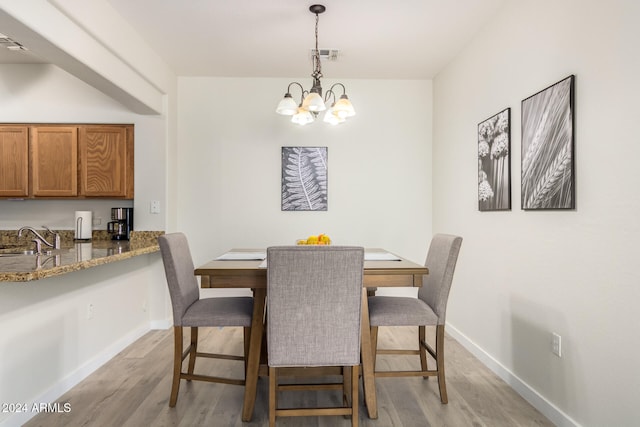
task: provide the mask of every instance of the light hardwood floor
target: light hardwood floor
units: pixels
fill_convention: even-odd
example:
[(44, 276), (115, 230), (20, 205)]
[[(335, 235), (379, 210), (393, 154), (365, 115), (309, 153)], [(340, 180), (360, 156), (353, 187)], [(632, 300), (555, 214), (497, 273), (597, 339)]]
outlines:
[[(168, 408), (170, 388), (173, 344), (172, 329), (164, 331), (151, 331), (123, 351), (59, 399), (58, 402), (70, 404), (71, 411), (67, 413), (41, 413), (29, 421), (25, 426), (201, 426), (268, 426), (268, 379), (261, 378), (258, 385), (258, 394), (253, 420), (247, 424), (241, 421), (243, 386), (182, 381), (176, 408)], [(447, 383), (449, 403), (445, 405), (440, 403), (436, 378), (382, 378), (377, 381), (379, 419), (369, 420), (360, 394), (360, 425), (381, 427), (470, 426), (478, 427), (525, 426), (553, 426), (551, 422), (536, 410), (453, 339), (447, 336), (445, 347)], [(241, 354), (242, 333), (240, 328), (203, 328), (200, 333), (202, 350), (231, 351)], [(414, 328), (380, 328), (379, 347), (399, 347), (413, 344)], [(311, 417), (294, 419), (278, 419), (277, 426), (350, 426), (350, 421), (341, 417)], [(242, 376), (242, 363), (210, 360), (199, 360), (195, 370), (215, 375), (220, 372)], [(283, 394), (280, 401), (285, 404), (288, 398), (297, 405), (307, 403), (312, 405), (338, 402), (338, 396), (306, 391), (301, 399), (298, 392)], [(382, 368), (392, 363), (394, 368), (419, 367), (418, 357), (378, 356), (378, 366)]]

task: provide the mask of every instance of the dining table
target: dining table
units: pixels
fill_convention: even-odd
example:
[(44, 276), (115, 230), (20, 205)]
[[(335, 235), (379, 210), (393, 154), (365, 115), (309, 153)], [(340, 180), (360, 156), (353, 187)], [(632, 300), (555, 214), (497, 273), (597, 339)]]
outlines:
[[(242, 249), (230, 250), (195, 269), (194, 274), (200, 277), (201, 288), (250, 289), (253, 293), (254, 303), (248, 355), (246, 363), (245, 384), (242, 418), (246, 423), (252, 419), (256, 399), (258, 379), (261, 371), (260, 366), (265, 360), (262, 353), (267, 289), (267, 266), (265, 249)], [(374, 248), (365, 250), (363, 282), (361, 333), (361, 353), (364, 399), (370, 419), (378, 418), (373, 354), (368, 311), (368, 294), (377, 288), (390, 287), (421, 287), (423, 282), (423, 276), (428, 274), (428, 268), (398, 256), (384, 249)]]

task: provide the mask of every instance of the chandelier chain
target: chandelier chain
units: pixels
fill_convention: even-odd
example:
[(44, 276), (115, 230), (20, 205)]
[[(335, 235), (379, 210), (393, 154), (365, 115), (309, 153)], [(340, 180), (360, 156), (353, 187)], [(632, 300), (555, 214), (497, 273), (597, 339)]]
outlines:
[(319, 15), (320, 14), (316, 13), (315, 32), (315, 49), (313, 57), (314, 63), (314, 71), (311, 76), (315, 79), (320, 79), (322, 76), (321, 64), (319, 51), (318, 38), (318, 31)]

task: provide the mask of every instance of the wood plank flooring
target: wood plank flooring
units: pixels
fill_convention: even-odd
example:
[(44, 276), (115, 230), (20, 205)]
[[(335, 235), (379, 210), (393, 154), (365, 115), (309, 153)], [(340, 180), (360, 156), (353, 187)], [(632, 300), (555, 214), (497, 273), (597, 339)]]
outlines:
[[(24, 426), (102, 426), (258, 426), (268, 426), (268, 379), (261, 378), (258, 385), (258, 394), (253, 420), (247, 424), (241, 421), (243, 386), (182, 381), (176, 408), (169, 408), (173, 343), (172, 328), (165, 331), (151, 331), (123, 351), (59, 399), (60, 404), (68, 402), (71, 407), (70, 413), (40, 413)], [(382, 378), (377, 381), (379, 419), (369, 420), (360, 394), (360, 425), (384, 427), (471, 426), (477, 427), (552, 426), (551, 422), (536, 410), (453, 339), (447, 336), (445, 347), (447, 383), (449, 402), (446, 406), (440, 403), (436, 378)], [(242, 328), (202, 328), (200, 345), (203, 350), (242, 353)], [(414, 347), (415, 328), (379, 328), (379, 348)], [(280, 402), (312, 405), (338, 403), (339, 396), (327, 391), (281, 394)], [(350, 421), (342, 417), (306, 417), (293, 419), (278, 418), (277, 426), (331, 427), (350, 426)], [(195, 372), (242, 376), (242, 362), (199, 359)], [(419, 368), (419, 359), (414, 356), (378, 356), (378, 367)]]

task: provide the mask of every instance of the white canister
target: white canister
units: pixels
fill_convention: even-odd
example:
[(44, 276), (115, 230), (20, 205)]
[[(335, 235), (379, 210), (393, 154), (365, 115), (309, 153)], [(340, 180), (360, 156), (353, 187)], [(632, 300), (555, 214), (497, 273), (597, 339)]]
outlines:
[(92, 211), (75, 211), (75, 231), (74, 238), (77, 240), (87, 240), (92, 238)]

